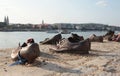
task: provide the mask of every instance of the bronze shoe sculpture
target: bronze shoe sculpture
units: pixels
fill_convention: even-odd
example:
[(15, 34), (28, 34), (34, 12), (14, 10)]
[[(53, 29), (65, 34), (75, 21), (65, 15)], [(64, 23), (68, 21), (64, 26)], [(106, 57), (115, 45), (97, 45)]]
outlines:
[(61, 34), (58, 34), (56, 35), (52, 38), (50, 39), (48, 38), (41, 42), (39, 43), (42, 44), (57, 44), (62, 38)]
[(80, 35), (74, 34), (72, 32), (71, 37), (68, 38), (69, 41), (74, 42), (78, 42), (84, 40), (84, 37), (82, 36), (78, 36)]
[(71, 53), (84, 54), (88, 54), (91, 46), (91, 44), (89, 40), (89, 39), (84, 40), (77, 42), (70, 42), (69, 39), (64, 39), (62, 40), (58, 43), (56, 47), (50, 49), (56, 52), (62, 52)]
[(103, 36), (97, 36), (94, 34), (89, 37), (89, 38), (91, 42), (103, 42)]
[(112, 41), (112, 37), (113, 37), (115, 32), (111, 30), (110, 30), (103, 36), (105, 40)]
[[(36, 58), (39, 57), (40, 53), (39, 46), (38, 44), (33, 42), (33, 43), (28, 42), (27, 45), (27, 46), (22, 47), (20, 46), (16, 49), (12, 51), (11, 56), (12, 60), (16, 61), (20, 60), (22, 63), (22, 60), (24, 64), (25, 63), (27, 62), (28, 63), (33, 63)], [(24, 61), (25, 61), (26, 62), (24, 62)]]

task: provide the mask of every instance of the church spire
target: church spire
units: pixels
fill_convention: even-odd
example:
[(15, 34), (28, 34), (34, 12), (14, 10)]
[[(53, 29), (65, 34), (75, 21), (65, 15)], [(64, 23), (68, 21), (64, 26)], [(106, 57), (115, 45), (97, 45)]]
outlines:
[(6, 15), (4, 18), (4, 22), (6, 25), (7, 18), (6, 20)]
[(42, 20), (42, 25), (44, 25), (44, 20)]
[(9, 18), (8, 15), (6, 21), (7, 19), (7, 25), (9, 25)]

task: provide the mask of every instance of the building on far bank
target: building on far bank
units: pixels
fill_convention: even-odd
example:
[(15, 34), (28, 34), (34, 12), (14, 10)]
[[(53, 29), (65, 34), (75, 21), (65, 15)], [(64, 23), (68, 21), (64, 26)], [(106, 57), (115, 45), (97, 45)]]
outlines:
[(5, 15), (4, 20), (3, 22), (0, 22), (0, 28), (3, 27), (7, 26), (8, 24), (9, 26), (9, 18), (10, 17), (6, 16)]
[(9, 18), (10, 17), (6, 16), (4, 18), (4, 23), (7, 25), (9, 25)]

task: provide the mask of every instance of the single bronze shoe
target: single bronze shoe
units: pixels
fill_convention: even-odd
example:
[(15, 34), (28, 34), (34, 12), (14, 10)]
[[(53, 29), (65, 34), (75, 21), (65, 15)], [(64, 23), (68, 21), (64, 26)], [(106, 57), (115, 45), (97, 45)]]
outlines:
[(58, 34), (53, 37), (54, 38), (48, 39), (48, 38), (41, 42), (39, 43), (42, 44), (57, 44), (62, 38), (61, 34)]
[(103, 42), (103, 36), (97, 36), (94, 34), (89, 37), (89, 38), (91, 42)]
[(64, 52), (68, 53), (66, 52), (73, 53), (84, 54), (88, 54), (91, 46), (91, 44), (89, 40), (90, 39), (83, 40), (78, 42), (74, 42), (74, 43), (69, 41), (68, 39), (65, 39), (61, 40), (57, 45), (55, 49), (55, 47), (51, 49), (54, 50), (56, 52)]
[(110, 30), (103, 36), (105, 40), (112, 41), (112, 39), (114, 35), (115, 32), (111, 30)]
[(68, 38), (69, 41), (75, 43), (73, 42), (78, 42), (84, 40), (84, 37), (82, 36), (78, 36), (80, 35), (74, 34), (72, 32), (71, 37)]

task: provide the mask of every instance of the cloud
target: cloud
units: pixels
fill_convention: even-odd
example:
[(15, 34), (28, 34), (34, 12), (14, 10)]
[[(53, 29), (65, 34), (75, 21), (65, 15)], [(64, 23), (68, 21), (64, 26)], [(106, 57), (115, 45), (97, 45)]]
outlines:
[(108, 3), (106, 0), (101, 0), (97, 2), (96, 1), (96, 5), (105, 7), (106, 5), (107, 7)]

